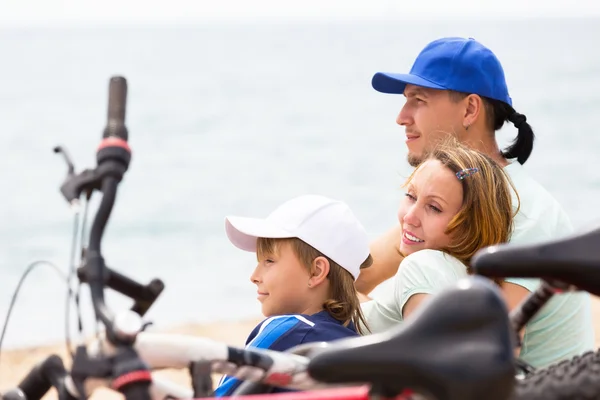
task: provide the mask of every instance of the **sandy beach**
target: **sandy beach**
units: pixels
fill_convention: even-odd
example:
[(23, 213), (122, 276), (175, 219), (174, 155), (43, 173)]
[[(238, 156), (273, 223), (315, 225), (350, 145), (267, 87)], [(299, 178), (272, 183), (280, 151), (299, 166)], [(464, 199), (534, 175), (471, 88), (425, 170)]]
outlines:
[[(28, 372), (30, 368), (45, 357), (53, 353), (66, 357), (66, 348), (64, 343), (51, 345), (2, 351), (0, 362), (0, 392), (14, 385)], [(221, 341), (231, 345), (243, 345), (247, 335), (259, 320), (255, 319), (242, 322), (199, 325), (191, 324), (173, 327), (165, 332), (194, 335), (201, 336)], [(190, 381), (187, 370), (173, 370), (158, 371), (154, 373), (170, 379), (179, 384), (189, 385)], [(592, 307), (596, 337), (596, 346), (600, 348), (600, 298), (593, 296)], [(100, 399), (115, 400), (123, 398), (119, 394), (106, 390), (98, 390), (90, 398), (96, 400)], [(56, 394), (53, 390), (44, 397), (45, 400), (56, 399)], [(215, 382), (219, 377), (215, 375)]]

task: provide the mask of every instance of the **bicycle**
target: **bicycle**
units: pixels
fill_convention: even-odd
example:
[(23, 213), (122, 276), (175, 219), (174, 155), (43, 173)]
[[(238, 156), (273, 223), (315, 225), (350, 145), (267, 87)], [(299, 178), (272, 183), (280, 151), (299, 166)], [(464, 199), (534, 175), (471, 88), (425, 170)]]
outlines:
[[(533, 245), (523, 245), (519, 246), (503, 244), (494, 246), (482, 250), (471, 260), (474, 273), (491, 278), (511, 277), (542, 278), (542, 284), (510, 315), (514, 330), (522, 328), (555, 294), (570, 291), (583, 290), (595, 295), (600, 295), (600, 227), (588, 232), (576, 233), (564, 238)], [(513, 399), (527, 398), (533, 400), (590, 400), (600, 398), (600, 350), (587, 352), (583, 354), (539, 370), (533, 371), (517, 383)]]
[[(88, 246), (83, 255), (84, 263), (77, 271), (78, 281), (89, 284), (95, 314), (105, 327), (106, 333), (89, 346), (79, 345), (74, 355), (71, 371), (67, 372), (61, 359), (54, 355), (39, 364), (11, 391), (4, 394), (3, 400), (21, 399), (38, 400), (53, 386), (58, 390), (60, 400), (86, 397), (98, 387), (109, 387), (124, 394), (126, 399), (185, 399), (211, 395), (210, 371), (232, 375), (247, 381), (233, 394), (237, 396), (268, 392), (274, 385), (306, 391), (269, 395), (263, 399), (350, 399), (387, 398), (408, 399), (419, 393), (442, 400), (475, 399), (506, 400), (513, 392), (518, 396), (527, 396), (523, 382), (530, 382), (529, 377), (515, 381), (517, 364), (512, 351), (518, 344), (516, 332), (541, 308), (543, 299), (548, 300), (556, 287), (571, 288), (562, 281), (581, 284), (590, 282), (573, 281), (558, 268), (551, 277), (552, 291), (545, 284), (529, 296), (510, 318), (497, 287), (486, 278), (472, 277), (433, 297), (403, 325), (384, 333), (326, 343), (311, 343), (282, 353), (260, 349), (241, 349), (206, 339), (182, 335), (169, 335), (146, 332), (142, 317), (165, 288), (157, 278), (145, 286), (106, 267), (100, 246), (104, 230), (116, 198), (117, 187), (128, 168), (131, 157), (125, 120), (127, 84), (123, 77), (112, 77), (109, 86), (108, 120), (98, 152), (96, 168), (75, 175), (68, 157), (69, 173), (60, 190), (69, 203), (76, 206), (83, 192), (89, 199), (95, 190), (103, 193), (102, 199), (92, 226)], [(501, 277), (508, 253), (515, 257), (526, 253), (495, 247), (479, 253), (474, 260), (474, 270), (482, 276)], [(151, 374), (152, 369), (188, 367), (193, 379), (193, 389), (178, 387)], [(117, 291), (135, 300), (132, 309), (114, 315), (104, 304), (104, 287)], [(510, 276), (530, 276), (531, 270), (513, 270)], [(591, 291), (600, 286), (579, 286)], [(530, 373), (537, 380), (538, 371)]]
[[(513, 371), (512, 356), (503, 357), (503, 363), (490, 363), (491, 359), (501, 355), (510, 355), (511, 342), (506, 311), (498, 292), (485, 282), (473, 282), (469, 286), (438, 297), (430, 311), (398, 331), (325, 346), (319, 343), (301, 347), (288, 353), (254, 349), (242, 349), (201, 338), (145, 332), (142, 317), (164, 289), (164, 284), (158, 279), (145, 286), (107, 268), (101, 250), (102, 237), (116, 198), (117, 188), (129, 166), (131, 155), (125, 118), (127, 83), (123, 77), (113, 77), (109, 84), (108, 120), (97, 154), (97, 167), (76, 174), (67, 154), (62, 151), (69, 166), (67, 178), (61, 187), (61, 192), (71, 206), (78, 207), (80, 197), (85, 193), (88, 201), (95, 190), (103, 195), (90, 231), (89, 243), (83, 254), (83, 264), (77, 271), (78, 280), (89, 285), (96, 318), (105, 326), (105, 335), (88, 346), (78, 345), (74, 354), (71, 370), (68, 374), (61, 359), (53, 354), (30, 372), (14, 390), (4, 394), (3, 399), (25, 398), (30, 400), (39, 399), (53, 386), (57, 388), (61, 399), (85, 398), (98, 387), (107, 385), (124, 394), (126, 399), (183, 398), (207, 394), (208, 371), (230, 374), (251, 381), (303, 390), (350, 385), (353, 389), (337, 388), (338, 392), (328, 392), (328, 397), (355, 398), (370, 396), (399, 396), (407, 386), (399, 384), (397, 371), (403, 368), (415, 378), (419, 377), (406, 358), (395, 356), (391, 358), (393, 374), (388, 367), (376, 375), (361, 374), (366, 355), (380, 354), (388, 356), (397, 353), (398, 347), (413, 348), (412, 342), (425, 344), (422, 331), (437, 321), (440, 312), (456, 312), (458, 306), (464, 311), (463, 301), (475, 305), (486, 302), (492, 307), (484, 311), (478, 306), (467, 319), (478, 318), (482, 321), (478, 329), (469, 331), (474, 340), (479, 340), (487, 351), (471, 355), (480, 359), (476, 374), (462, 374), (467, 381), (475, 380), (479, 387), (459, 384), (460, 379), (452, 379), (439, 371), (436, 377), (427, 372), (440, 362), (430, 359), (423, 369), (421, 378), (424, 388), (431, 379), (439, 386), (425, 389), (443, 397), (445, 392), (451, 393), (448, 398), (474, 398), (480, 396), (482, 382), (497, 386), (500, 394), (509, 388)], [(152, 376), (150, 371), (162, 367), (187, 367), (201, 371), (193, 391), (177, 387)], [(105, 286), (132, 298), (136, 302), (131, 309), (115, 315), (104, 303)], [(442, 326), (448, 332), (463, 328), (455, 323), (449, 323)], [(456, 355), (446, 359), (446, 368), (457, 364)], [(435, 336), (429, 345), (443, 346)], [(245, 386), (237, 394), (254, 390), (252, 386)], [(317, 391), (303, 396), (322, 396)], [(367, 393), (362, 385), (372, 383)], [(490, 333), (497, 340), (491, 341), (487, 338)], [(371, 358), (373, 368), (380, 364)], [(420, 386), (413, 378), (411, 386)], [(472, 361), (467, 367), (473, 369)]]

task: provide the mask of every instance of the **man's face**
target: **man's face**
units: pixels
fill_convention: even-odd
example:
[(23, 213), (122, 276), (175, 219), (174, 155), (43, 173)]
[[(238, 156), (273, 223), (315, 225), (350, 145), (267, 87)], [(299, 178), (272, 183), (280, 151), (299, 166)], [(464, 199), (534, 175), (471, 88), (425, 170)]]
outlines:
[(450, 134), (460, 137), (459, 133), (465, 131), (462, 122), (466, 111), (463, 102), (456, 102), (451, 99), (448, 91), (425, 88), (408, 84), (405, 89), (404, 94), (406, 98), (406, 102), (398, 115), (396, 122), (400, 125), (405, 127), (406, 135), (406, 142), (408, 149), (408, 163), (415, 168), (439, 140)]

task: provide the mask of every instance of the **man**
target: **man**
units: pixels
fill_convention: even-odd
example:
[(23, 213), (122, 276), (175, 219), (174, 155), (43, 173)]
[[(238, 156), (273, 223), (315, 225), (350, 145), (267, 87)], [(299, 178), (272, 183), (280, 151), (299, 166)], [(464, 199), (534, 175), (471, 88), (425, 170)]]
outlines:
[[(572, 232), (572, 226), (565, 212), (555, 199), (537, 182), (527, 174), (522, 165), (528, 158), (533, 148), (534, 134), (524, 115), (517, 113), (512, 106), (502, 66), (492, 51), (473, 39), (455, 38), (437, 39), (428, 44), (417, 57), (409, 74), (376, 73), (372, 80), (372, 87), (379, 92), (404, 95), (406, 101), (395, 121), (405, 128), (409, 164), (416, 167), (426, 153), (442, 138), (450, 133), (463, 143), (488, 155), (502, 166), (514, 185), (518, 194), (513, 196), (513, 203), (520, 206), (510, 243), (530, 243), (549, 239)], [(529, 326), (548, 330), (547, 343), (539, 343), (521, 351), (522, 358), (537, 366), (543, 366), (593, 348), (593, 334), (589, 294), (567, 294), (555, 298)], [(359, 292), (366, 295), (380, 283), (395, 275), (403, 258), (399, 251), (402, 227), (399, 224), (370, 244), (374, 263), (371, 268), (362, 271), (355, 285)], [(540, 282), (530, 279), (506, 279), (503, 290), (509, 309), (515, 308)], [(518, 129), (517, 139), (506, 150), (500, 151), (494, 134), (507, 120)], [(373, 318), (384, 318), (387, 311), (368, 313)], [(574, 339), (567, 345), (561, 336), (568, 332)], [(578, 329), (577, 339), (570, 333), (571, 329)]]

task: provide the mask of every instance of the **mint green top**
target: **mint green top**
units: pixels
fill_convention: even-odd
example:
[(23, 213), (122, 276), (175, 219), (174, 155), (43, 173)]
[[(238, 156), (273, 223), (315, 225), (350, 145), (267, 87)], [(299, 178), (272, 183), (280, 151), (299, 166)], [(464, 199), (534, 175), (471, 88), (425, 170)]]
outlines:
[[(589, 296), (584, 293), (556, 295), (526, 326), (520, 356), (525, 361), (536, 367), (542, 367), (593, 349), (594, 340), (591, 317)], [(465, 265), (452, 256), (437, 250), (422, 250), (405, 257), (391, 285), (387, 285), (376, 299), (362, 304), (362, 310), (372, 333), (384, 331), (403, 321), (403, 307), (411, 296), (419, 293), (434, 294), (447, 287), (455, 285), (460, 279), (468, 276)], [(512, 283), (516, 283), (532, 291), (540, 284), (538, 279), (511, 279)]]

